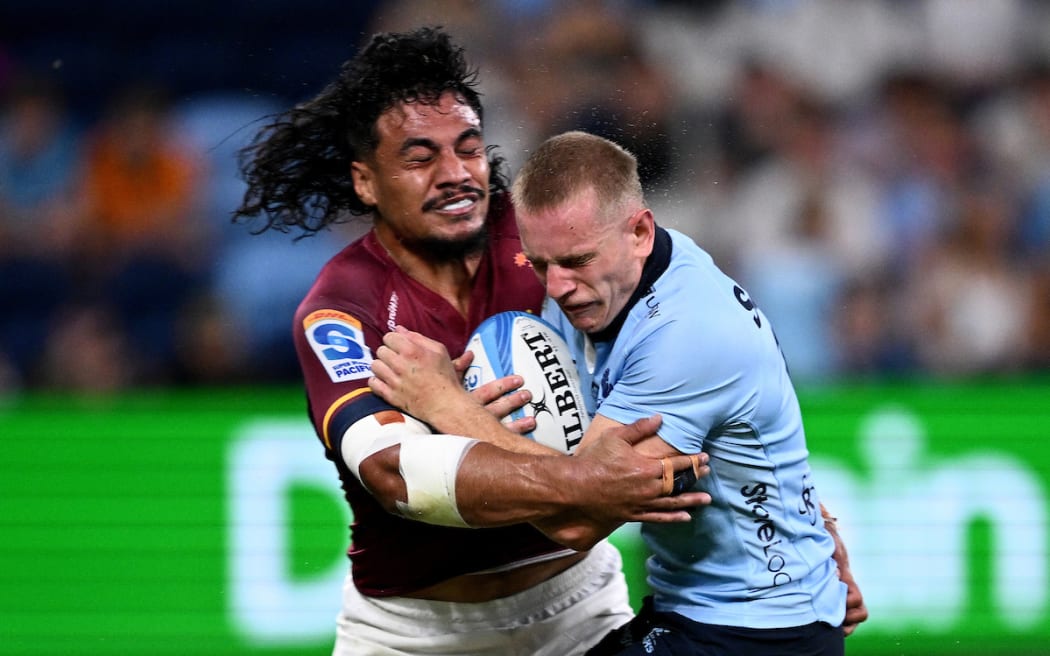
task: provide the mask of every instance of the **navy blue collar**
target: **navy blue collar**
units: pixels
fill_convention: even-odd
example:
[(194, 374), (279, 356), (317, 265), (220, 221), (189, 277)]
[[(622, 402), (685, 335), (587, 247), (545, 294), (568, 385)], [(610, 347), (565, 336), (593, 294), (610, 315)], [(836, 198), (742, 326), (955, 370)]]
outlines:
[(653, 284), (667, 269), (670, 263), (672, 248), (672, 242), (670, 234), (664, 229), (656, 225), (655, 232), (653, 250), (646, 260), (643, 269), (638, 285), (625, 306), (608, 326), (600, 331), (589, 335), (592, 342), (603, 342), (615, 339), (623, 325), (631, 309), (643, 298), (651, 293)]

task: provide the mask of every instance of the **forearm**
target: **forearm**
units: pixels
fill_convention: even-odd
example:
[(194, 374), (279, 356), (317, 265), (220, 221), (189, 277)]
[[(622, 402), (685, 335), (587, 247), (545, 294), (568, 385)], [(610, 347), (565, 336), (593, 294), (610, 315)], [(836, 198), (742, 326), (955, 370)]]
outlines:
[(686, 509), (711, 502), (708, 494), (694, 493), (668, 496), (667, 484), (670, 472), (694, 466), (689, 456), (654, 459), (639, 455), (630, 446), (656, 428), (659, 418), (648, 418), (623, 427), (575, 455), (531, 455), (511, 452), (490, 444), (458, 436), (428, 434), (419, 422), (378, 426), (364, 419), (344, 434), (342, 456), (367, 489), (389, 511), (417, 521), (449, 526), (488, 527), (527, 522), (561, 532), (550, 536), (575, 548), (578, 541), (592, 543), (624, 521), (680, 522), (691, 519)]
[(517, 434), (507, 428), (485, 408), (464, 392), (463, 396), (457, 396), (443, 412), (434, 413), (433, 417), (424, 418), (438, 433), (461, 435), (477, 439), (505, 450), (517, 453), (532, 455), (558, 455), (557, 451)]
[[(447, 512), (434, 512), (433, 501), (445, 498), (447, 506), (456, 510), (464, 525), (480, 528), (536, 521), (562, 514), (568, 515), (578, 503), (573, 486), (563, 482), (570, 479), (569, 456), (551, 455), (536, 456), (510, 452), (480, 441), (465, 451), (457, 468), (451, 468), (437, 452), (424, 458), (433, 475), (418, 477), (415, 463), (421, 460), (410, 453), (413, 445), (392, 447), (375, 454), (363, 462), (360, 468), (362, 482), (387, 510), (420, 521), (446, 524)], [(434, 480), (449, 480), (448, 488), (435, 487)], [(428, 436), (421, 439), (434, 439), (439, 436)]]
[(577, 474), (573, 469), (570, 457), (556, 454), (532, 455), (506, 451), (488, 443), (482, 442), (473, 447), (463, 459), (456, 480), (456, 501), (463, 519), (471, 526), (486, 527), (526, 522), (535, 522), (571, 512), (581, 504), (577, 496), (579, 487), (570, 483)]

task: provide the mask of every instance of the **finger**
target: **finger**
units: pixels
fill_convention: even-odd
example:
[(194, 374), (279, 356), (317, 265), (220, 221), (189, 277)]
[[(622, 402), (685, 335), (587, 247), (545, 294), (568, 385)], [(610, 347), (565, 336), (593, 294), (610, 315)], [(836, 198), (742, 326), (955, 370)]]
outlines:
[(662, 422), (661, 415), (653, 415), (635, 421), (629, 424), (613, 429), (618, 437), (631, 445), (636, 444), (644, 439), (655, 435)]
[[(510, 375), (485, 384), (472, 391), (474, 398), (480, 403), (487, 406), (503, 397), (508, 393), (520, 387), (524, 382), (521, 376), (517, 375)], [(519, 403), (509, 409), (511, 411), (520, 407), (529, 400), (531, 400), (531, 394), (526, 398), (511, 399), (511, 405), (516, 399)], [(528, 393), (524, 390), (519, 390), (519, 394), (523, 392)]]
[(531, 432), (536, 429), (536, 420), (532, 417), (527, 416), (507, 422), (505, 425), (508, 429), (517, 434), (522, 435)]
[(402, 355), (395, 349), (385, 344), (378, 347), (375, 352), (374, 363), (381, 362), (388, 366), (390, 370), (397, 371), (402, 370), (402, 366), (404, 359)]
[(382, 344), (395, 351), (398, 351), (398, 346), (406, 343), (406, 341), (403, 334), (399, 332), (388, 332), (383, 335)]
[(388, 351), (393, 353), (406, 359), (419, 358), (419, 346), (409, 339), (410, 335), (398, 332), (388, 332), (383, 337), (383, 344), (380, 348), (387, 347)]
[(368, 382), (368, 386), (372, 393), (390, 404), (390, 388), (381, 380), (373, 375)]
[(638, 513), (655, 513), (660, 514), (664, 513), (687, 512), (691, 509), (710, 505), (712, 499), (708, 493), (700, 492), (689, 492), (673, 497), (660, 497), (651, 499), (638, 505)]
[(661, 511), (641, 512), (632, 517), (631, 521), (635, 521), (653, 523), (684, 523), (693, 520), (692, 516), (686, 511), (676, 510), (678, 511)]
[(498, 379), (492, 383), (497, 384), (503, 394), (520, 389), (524, 384), (524, 378), (521, 376), (516, 374), (512, 374)]
[(377, 358), (372, 361), (372, 380), (383, 382), (388, 385), (393, 383), (396, 380), (397, 376), (392, 366), (386, 361), (378, 359), (379, 353), (383, 347), (377, 350)]
[(462, 377), (474, 359), (474, 353), (471, 351), (467, 351), (452, 361), (454, 369), (458, 376)]
[(662, 476), (663, 491), (665, 495), (677, 495), (693, 487), (698, 479), (710, 471), (706, 464), (708, 454), (700, 453), (698, 454), (686, 454), (667, 457), (660, 459), (663, 467)]
[(854, 632), (860, 623), (865, 622), (868, 618), (867, 608), (861, 607), (856, 609), (848, 610), (844, 619), (842, 627), (845, 635), (848, 636)]
[(694, 520), (691, 510), (711, 504), (710, 494), (698, 492), (693, 492), (674, 497), (663, 497), (653, 499), (640, 505), (630, 521), (642, 521), (658, 523), (680, 522)]
[(443, 344), (418, 332), (412, 331), (402, 326), (395, 326), (396, 333), (405, 339), (407, 343), (425, 350), (441, 353), (448, 355), (447, 350)]
[(517, 410), (525, 406), (531, 398), (531, 393), (527, 391), (520, 391), (502, 396), (485, 404), (485, 408), (489, 413), (498, 418), (502, 419)]

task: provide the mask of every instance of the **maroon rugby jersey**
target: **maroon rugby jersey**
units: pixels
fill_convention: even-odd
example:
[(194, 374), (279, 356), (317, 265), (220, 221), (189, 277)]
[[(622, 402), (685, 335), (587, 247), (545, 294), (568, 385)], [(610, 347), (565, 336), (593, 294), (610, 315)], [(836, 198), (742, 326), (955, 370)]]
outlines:
[(371, 231), (342, 250), (326, 264), (297, 311), (293, 328), (297, 352), (304, 375), (311, 419), (329, 460), (334, 461), (354, 517), (349, 555), (355, 584), (362, 593), (371, 596), (401, 595), (458, 575), (503, 567), (518, 562), (544, 558), (565, 550), (528, 525), (483, 529), (440, 527), (398, 517), (385, 511), (350, 471), (341, 457), (340, 442), (345, 429), (362, 417), (391, 408), (367, 389), (372, 357), (384, 334), (399, 324), (443, 343), (453, 357), (461, 354), (471, 333), (483, 319), (505, 310), (526, 310), (538, 314), (544, 293), (522, 252), (513, 212), (506, 198), (493, 196), (488, 219), (488, 245), (478, 268), (467, 320), (443, 298), (401, 272)]

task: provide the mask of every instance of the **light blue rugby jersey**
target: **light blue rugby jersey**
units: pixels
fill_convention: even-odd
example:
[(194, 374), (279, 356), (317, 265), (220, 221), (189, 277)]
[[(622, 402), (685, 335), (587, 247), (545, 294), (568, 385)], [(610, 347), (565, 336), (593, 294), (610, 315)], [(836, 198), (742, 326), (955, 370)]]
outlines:
[(838, 626), (844, 618), (846, 586), (838, 579), (831, 536), (824, 530), (814, 478), (809, 467), (800, 408), (773, 331), (745, 291), (717, 267), (710, 256), (684, 234), (658, 228), (656, 244), (634, 298), (612, 325), (592, 340), (575, 330), (555, 303), (547, 302), (543, 315), (567, 335), (592, 411), (624, 424), (658, 412), (664, 418), (659, 436), (684, 454), (704, 450), (710, 457), (711, 474), (699, 481), (696, 488), (711, 493), (713, 505), (693, 511), (694, 520), (686, 524), (642, 524), (642, 534), (653, 555), (646, 564), (657, 610), (676, 612), (703, 623), (758, 628), (782, 628), (822, 621)]

